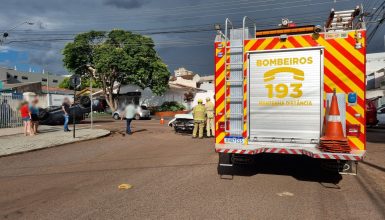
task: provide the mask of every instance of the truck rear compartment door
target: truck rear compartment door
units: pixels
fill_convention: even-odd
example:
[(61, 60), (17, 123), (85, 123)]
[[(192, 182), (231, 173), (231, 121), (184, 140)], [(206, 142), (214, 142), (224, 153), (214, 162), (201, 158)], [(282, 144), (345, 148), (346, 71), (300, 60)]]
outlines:
[(311, 141), (320, 139), (323, 118), (322, 113), (323, 77), (323, 48), (310, 48), (308, 49), (282, 50), (262, 51), (254, 52), (249, 54), (249, 74), (248, 78), (249, 86), (249, 104), (249, 127), (248, 131), (250, 140), (261, 141), (267, 141), (272, 140), (277, 141), (286, 139)]

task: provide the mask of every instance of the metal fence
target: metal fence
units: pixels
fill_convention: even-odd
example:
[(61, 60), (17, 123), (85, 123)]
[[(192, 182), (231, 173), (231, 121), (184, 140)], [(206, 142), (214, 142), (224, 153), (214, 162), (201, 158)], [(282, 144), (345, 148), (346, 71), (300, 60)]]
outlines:
[(21, 103), (23, 99), (23, 95), (21, 94), (7, 93), (0, 93), (0, 128), (10, 128), (22, 126), (22, 122), (19, 111), (20, 103)]

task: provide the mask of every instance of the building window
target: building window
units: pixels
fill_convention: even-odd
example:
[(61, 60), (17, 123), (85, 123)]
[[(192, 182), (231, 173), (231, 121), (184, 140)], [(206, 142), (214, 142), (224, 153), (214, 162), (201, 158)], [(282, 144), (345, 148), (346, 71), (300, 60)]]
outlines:
[(28, 80), (28, 77), (24, 76), (22, 76), (22, 80)]
[(53, 83), (58, 83), (58, 80), (55, 80), (54, 78)]
[(8, 72), (7, 74), (7, 78), (8, 80), (11, 76)]
[(14, 79), (17, 79), (19, 77), (16, 75), (14, 75)]
[(44, 82), (47, 82), (47, 79), (46, 78), (42, 78), (43, 83)]

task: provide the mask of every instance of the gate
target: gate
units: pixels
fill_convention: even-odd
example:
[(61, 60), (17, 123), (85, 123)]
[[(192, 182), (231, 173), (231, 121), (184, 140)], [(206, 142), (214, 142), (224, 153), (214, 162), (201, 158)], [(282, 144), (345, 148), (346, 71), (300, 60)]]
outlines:
[(21, 103), (23, 99), (23, 95), (21, 94), (9, 93), (0, 93), (0, 128), (10, 128), (22, 126), (22, 120), (20, 116), (19, 110), (20, 104)]

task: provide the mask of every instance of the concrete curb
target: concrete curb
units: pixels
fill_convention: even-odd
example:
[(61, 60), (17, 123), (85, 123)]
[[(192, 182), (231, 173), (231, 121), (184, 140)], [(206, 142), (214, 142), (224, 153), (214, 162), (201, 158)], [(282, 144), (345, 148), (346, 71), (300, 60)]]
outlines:
[[(111, 131), (104, 129), (100, 129), (103, 130), (108, 131), (107, 133), (96, 137), (87, 138), (78, 140), (74, 140), (70, 141), (71, 142), (57, 144), (45, 146), (41, 148), (31, 149), (30, 149), (23, 151), (16, 152), (8, 154), (0, 155), (0, 158), (5, 157), (21, 154), (22, 154), (35, 151), (43, 150), (49, 148), (53, 148), (63, 146), (68, 144), (84, 142), (85, 141), (95, 140), (101, 138), (106, 137), (110, 135), (111, 135)], [(8, 135), (11, 136), (13, 135)]]

